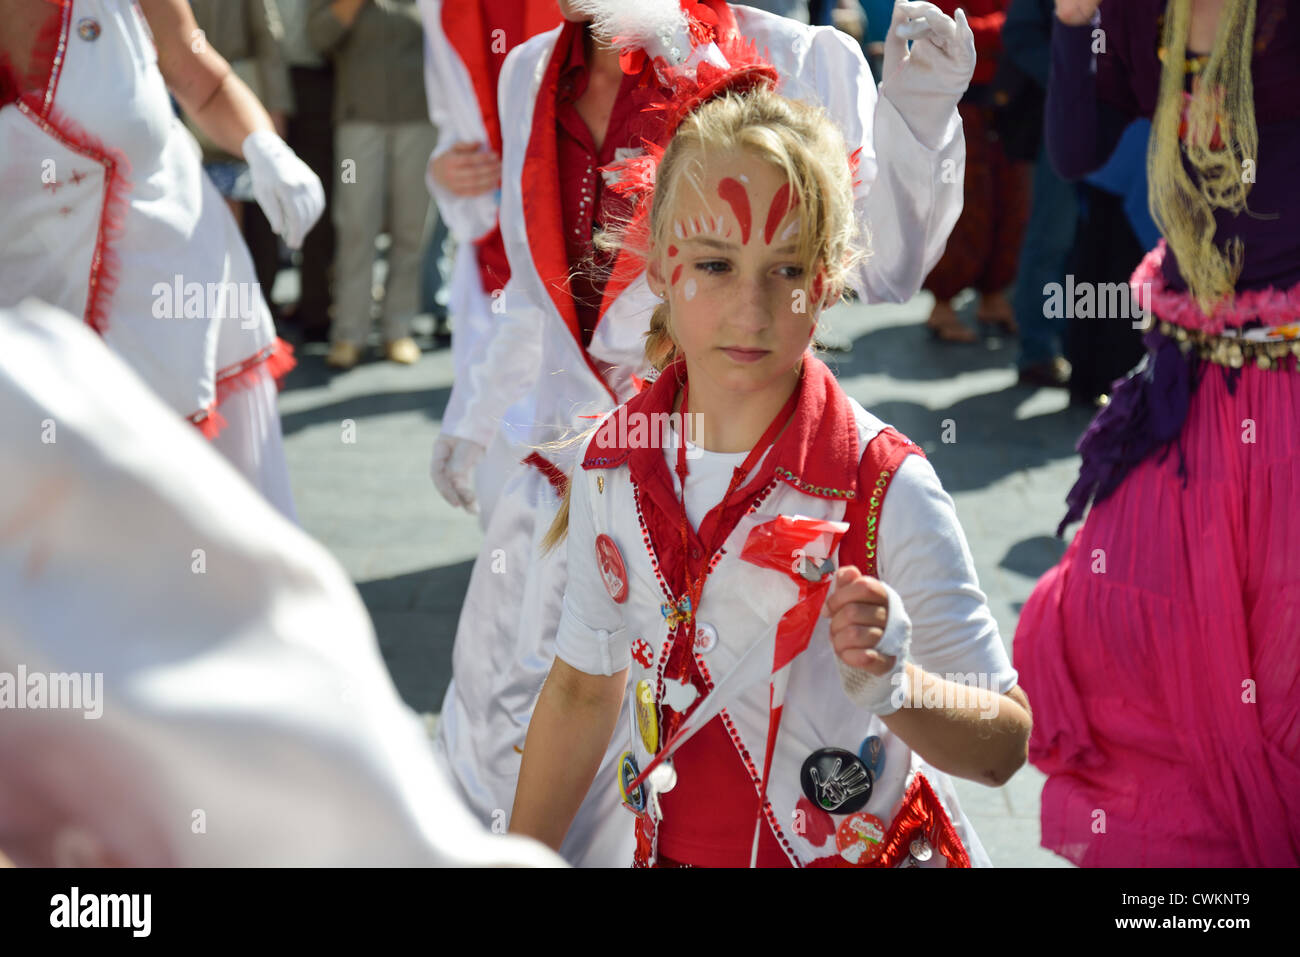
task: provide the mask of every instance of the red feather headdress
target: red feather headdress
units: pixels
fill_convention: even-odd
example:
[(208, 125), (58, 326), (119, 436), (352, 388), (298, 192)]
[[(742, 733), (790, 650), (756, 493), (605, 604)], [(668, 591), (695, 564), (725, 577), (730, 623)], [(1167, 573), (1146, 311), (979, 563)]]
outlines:
[[(592, 17), (592, 31), (620, 48), (620, 62), (625, 73), (638, 75), (649, 60), (668, 97), (647, 107), (664, 115), (665, 144), (684, 120), (701, 105), (727, 92), (742, 92), (760, 85), (775, 86), (780, 78), (774, 66), (760, 54), (754, 42), (739, 35), (726, 4), (718, 0), (704, 3), (688, 0), (574, 0), (574, 10)], [(665, 150), (663, 145), (646, 142), (644, 152), (602, 168), (610, 189), (630, 200), (634, 209), (628, 239), (642, 238), (655, 185), (655, 175)]]

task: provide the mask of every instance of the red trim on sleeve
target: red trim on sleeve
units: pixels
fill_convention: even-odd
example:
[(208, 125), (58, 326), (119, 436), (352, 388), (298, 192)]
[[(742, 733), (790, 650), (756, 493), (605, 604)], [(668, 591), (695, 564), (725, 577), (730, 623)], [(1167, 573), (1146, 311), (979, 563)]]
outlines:
[(562, 470), (534, 450), (521, 462), (535, 468), (545, 476), (555, 490), (558, 496), (562, 497), (567, 493), (569, 479)]
[(441, 6), (441, 24), (447, 39), (463, 63), (470, 78), (490, 147), (499, 154), (502, 146), (497, 97), (499, 75), (506, 56), (511, 49), (537, 34), (551, 29), (560, 22), (559, 11), (553, 3), (530, 0), (444, 0)]

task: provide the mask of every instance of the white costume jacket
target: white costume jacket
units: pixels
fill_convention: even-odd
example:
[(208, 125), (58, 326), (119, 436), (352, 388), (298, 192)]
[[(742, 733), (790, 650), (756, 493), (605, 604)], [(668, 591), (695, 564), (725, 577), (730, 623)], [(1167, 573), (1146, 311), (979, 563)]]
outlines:
[[(663, 730), (673, 709), (685, 716), (798, 599), (798, 587), (787, 574), (758, 566), (738, 557), (755, 520), (783, 515), (842, 521), (851, 496), (880, 501), (848, 535), (868, 536), (866, 565), (879, 555), (875, 572), (891, 591), (889, 631), (911, 628), (911, 658), (925, 670), (1004, 694), (1017, 680), (978, 585), (956, 514), (925, 459), (900, 446), (901, 458), (868, 460), (876, 485), (859, 482), (859, 458), (886, 425), (843, 394), (824, 365), (810, 357), (795, 418), (758, 473), (772, 476), (749, 501), (746, 515), (729, 534), (703, 586), (692, 658), (704, 683), (673, 680), (665, 672), (676, 629), (665, 616), (664, 605), (677, 602), (654, 546), (656, 515), (668, 511), (658, 533), (671, 551), (680, 551), (671, 497), (666, 504), (633, 477), (663, 463), (663, 450), (598, 449), (594, 439), (573, 479), (568, 546), (569, 574), (556, 654), (587, 674), (616, 674), (629, 667), (628, 694), (646, 679), (654, 689), (653, 726)], [(917, 756), (874, 715), (856, 706), (842, 689), (827, 618), (821, 617), (806, 648), (792, 663), (763, 814), (791, 863), (799, 867), (837, 857), (835, 828), (843, 819), (801, 799), (801, 765), (812, 753), (828, 746), (858, 754), (863, 741), (874, 734), (884, 742), (885, 761), (864, 810), (899, 830), (884, 863), (907, 862), (909, 842), (921, 835), (937, 850), (922, 866), (989, 862), (958, 804), (949, 778)], [(730, 694), (721, 715), (729, 737), (758, 791), (769, 718), (768, 667), (763, 680)], [(652, 759), (635, 712), (647, 703), (634, 701), (611, 750), (631, 753), (638, 769)], [(605, 534), (613, 540), (625, 569), (626, 595), (621, 604), (611, 597), (595, 540)], [(632, 401), (637, 411), (672, 409), (672, 368), (651, 390)], [(842, 554), (808, 556), (840, 563)], [(654, 816), (652, 796), (639, 816)], [(841, 440), (845, 431), (857, 441), (850, 447)]]
[(31, 301), (16, 310), (0, 309), (0, 454), (5, 476), (0, 485), (0, 847), (18, 866), (558, 866), (559, 858), (537, 843), (489, 833), (457, 800), (452, 783), (438, 771), (423, 723), (402, 703), (382, 660), (365, 608), (344, 572), (325, 550), (267, 505), (191, 427), (180, 421), (99, 338), (66, 313)]
[(247, 387), (262, 372), (284, 373), (293, 365), (291, 355), (277, 338), (245, 244), (221, 196), (201, 168), (197, 144), (173, 112), (149, 28), (137, 4), (128, 0), (66, 0), (49, 5), (57, 35), (42, 87), (0, 108), (0, 204), (6, 224), (0, 238), (0, 305), (12, 305), (31, 295), (86, 319), (170, 407), (212, 436), (219, 430), (216, 408), (229, 393)]
[[(439, 138), (431, 159), (437, 158), (460, 142), (479, 143), (500, 153), (501, 137), (493, 61), (504, 60), (510, 48), (555, 24), (559, 12), (550, 4), (518, 2), (518, 19), (508, 24), (489, 23), (488, 12), (478, 0), (449, 3), (439, 0), (419, 0), (425, 39), (425, 85), (431, 119)], [(473, 369), (481, 364), (495, 325), (500, 319), (502, 291), (485, 288), (478, 262), (476, 242), (495, 240), (501, 194), (500, 189), (475, 196), (460, 196), (443, 188), (429, 173), (426, 182), (457, 245), (449, 295), (449, 310), (454, 323), (452, 348), (456, 382), (473, 380)], [(454, 393), (444, 417), (444, 429), (455, 435), (454, 425), (463, 415), (460, 406), (472, 393), (467, 389)]]

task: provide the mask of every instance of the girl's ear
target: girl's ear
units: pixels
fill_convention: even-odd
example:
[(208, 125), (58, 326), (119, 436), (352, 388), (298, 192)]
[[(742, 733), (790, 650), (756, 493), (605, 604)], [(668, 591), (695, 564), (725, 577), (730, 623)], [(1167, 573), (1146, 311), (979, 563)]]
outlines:
[(662, 299), (666, 297), (666, 284), (664, 278), (661, 259), (657, 252), (652, 250), (646, 264), (647, 283), (653, 294)]

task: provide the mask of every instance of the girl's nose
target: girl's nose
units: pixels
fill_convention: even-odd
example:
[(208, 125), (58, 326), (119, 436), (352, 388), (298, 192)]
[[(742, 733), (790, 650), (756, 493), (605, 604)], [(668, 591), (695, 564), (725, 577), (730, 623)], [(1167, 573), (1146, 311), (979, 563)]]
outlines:
[(771, 314), (768, 291), (763, 277), (751, 277), (738, 284), (733, 302), (732, 321), (737, 328), (748, 332), (761, 331), (771, 323)]

